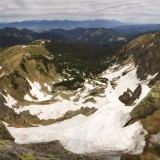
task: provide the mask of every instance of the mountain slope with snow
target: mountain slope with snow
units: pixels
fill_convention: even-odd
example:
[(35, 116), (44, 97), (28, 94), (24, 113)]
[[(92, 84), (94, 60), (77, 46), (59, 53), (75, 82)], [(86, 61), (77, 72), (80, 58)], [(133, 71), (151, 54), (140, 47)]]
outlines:
[[(69, 120), (63, 122), (48, 126), (35, 128), (17, 129), (10, 127), (8, 128), (14, 137), (17, 137), (15, 142), (22, 143), (27, 143), (40, 142), (45, 141), (60, 140), (63, 146), (67, 149), (73, 152), (80, 154), (103, 153), (113, 154), (118, 152), (119, 153), (128, 153), (135, 154), (142, 153), (145, 142), (144, 136), (146, 133), (141, 124), (139, 122), (127, 127), (123, 126), (128, 122), (130, 118), (130, 114), (129, 114), (133, 107), (126, 107), (120, 102), (115, 100), (117, 98), (112, 87), (108, 86), (106, 93), (107, 96), (105, 105), (101, 107), (98, 111), (90, 116), (86, 117), (81, 115), (75, 117)], [(110, 139), (110, 135), (112, 135), (112, 139)], [(139, 144), (140, 140), (142, 142)], [(144, 132), (144, 134), (141, 133)]]
[[(102, 77), (109, 79), (108, 85), (105, 91), (105, 96), (99, 99), (94, 106), (99, 109), (97, 112), (88, 117), (82, 116), (77, 116), (69, 120), (60, 123), (47, 126), (43, 127), (22, 129), (8, 128), (11, 133), (18, 138), (15, 140), (19, 143), (28, 143), (48, 141), (56, 140), (60, 140), (63, 146), (67, 149), (73, 152), (81, 154), (88, 153), (88, 154), (95, 153), (103, 153), (114, 154), (115, 152), (124, 153), (131, 153), (133, 154), (142, 153), (145, 142), (144, 136), (146, 132), (140, 123), (136, 123), (128, 127), (124, 127), (126, 123), (130, 120), (130, 111), (134, 108), (126, 106), (118, 100), (118, 96), (123, 93), (126, 89), (121, 85), (125, 84), (120, 80), (116, 87), (111, 86), (112, 79), (119, 77), (119, 79), (123, 78), (122, 73), (129, 70), (130, 71), (124, 76), (128, 77), (132, 76), (133, 82), (133, 87), (130, 88), (134, 90), (138, 84), (144, 83), (139, 80), (133, 80), (133, 76), (136, 79), (136, 72), (132, 72), (133, 69), (130, 70), (131, 66), (129, 65), (124, 67), (116, 72), (115, 69), (117, 66), (110, 68), (107, 72), (102, 73)], [(141, 99), (139, 101), (150, 91), (149, 86), (147, 89), (147, 84), (144, 84), (142, 91)], [(118, 135), (115, 135), (111, 141), (106, 137), (108, 137), (118, 131)], [(104, 103), (100, 105), (98, 102), (104, 100), (102, 99), (106, 99)], [(120, 136), (119, 143), (116, 137)], [(142, 143), (138, 146), (139, 140)], [(19, 133), (23, 133), (21, 138)], [(113, 146), (117, 143), (117, 147)], [(98, 145), (97, 139), (100, 144)], [(62, 105), (63, 102), (58, 105)], [(36, 106), (32, 106), (33, 109)], [(74, 134), (78, 132), (80, 134)], [(101, 132), (101, 135), (97, 134)], [(38, 140), (36, 138), (38, 134)], [(121, 146), (122, 143), (125, 146)], [(125, 136), (128, 135), (128, 138)], [(71, 105), (75, 105), (74, 103)], [(99, 125), (99, 127), (95, 127)]]
[[(118, 156), (125, 153), (131, 155), (143, 154), (147, 149), (149, 140), (146, 140), (146, 137), (152, 135), (147, 123), (150, 115), (155, 121), (154, 110), (158, 118), (159, 112), (159, 94), (159, 89), (156, 91), (151, 87), (159, 81), (159, 63), (155, 63), (159, 58), (159, 45), (160, 33), (148, 34), (139, 37), (123, 47), (121, 51), (114, 57), (115, 63), (109, 57), (100, 62), (99, 67), (103, 67), (100, 71), (92, 69), (89, 73), (87, 69), (83, 71), (81, 67), (76, 65), (73, 61), (69, 61), (63, 54), (54, 54), (54, 44), (52, 49), (48, 50), (45, 45), (52, 42), (39, 41), (30, 46), (21, 46), (21, 53), (17, 47), (16, 58), (14, 56), (13, 48), (10, 48), (10, 52), (6, 52), (11, 60), (16, 62), (12, 67), (6, 62), (4, 62), (0, 70), (1, 74), (1, 79), (2, 97), (6, 100), (5, 105), (9, 107), (17, 114), (22, 115), (28, 120), (28, 125), (21, 125), (21, 129), (14, 125), (10, 125), (9, 120), (5, 124), (17, 143), (24, 143), (49, 142), (55, 140), (59, 140), (65, 149), (78, 154), (115, 154)], [(146, 113), (145, 117), (133, 117), (134, 112), (137, 116), (136, 109), (140, 105), (145, 114)], [(152, 113), (145, 110), (145, 106), (150, 108), (150, 104), (157, 105)], [(21, 92), (20, 98), (16, 96), (15, 92), (24, 91), (24, 86), (27, 86), (27, 92)], [(157, 127), (153, 137), (160, 132)], [(63, 65), (59, 64), (60, 68), (56, 68), (60, 59)], [(11, 74), (16, 71), (22, 76), (16, 75)], [(12, 80), (13, 85), (9, 85), (8, 79)], [(22, 61), (24, 66), (20, 69), (19, 65)], [(5, 55), (0, 54), (5, 61)], [(144, 100), (148, 105), (142, 105)], [(150, 97), (145, 101), (146, 95)], [(28, 56), (31, 61), (27, 61)], [(80, 63), (84, 61), (76, 60)], [(98, 63), (94, 65), (98, 68)], [(110, 67), (105, 69), (105, 65)], [(23, 88), (19, 87), (23, 83)], [(32, 61), (29, 68), (28, 65)], [(24, 71), (25, 66), (27, 72)], [(150, 103), (155, 101), (155, 103)]]

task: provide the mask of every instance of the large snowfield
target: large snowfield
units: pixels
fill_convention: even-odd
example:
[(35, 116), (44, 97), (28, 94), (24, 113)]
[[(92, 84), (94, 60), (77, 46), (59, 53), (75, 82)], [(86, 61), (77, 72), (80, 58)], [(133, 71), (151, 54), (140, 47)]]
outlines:
[[(62, 121), (62, 122), (46, 126), (33, 127), (27, 128), (21, 128), (7, 127), (11, 133), (15, 138), (16, 142), (21, 144), (25, 143), (46, 142), (56, 140), (60, 141), (64, 148), (75, 153), (82, 154), (88, 153), (89, 154), (93, 153), (100, 154), (104, 153), (111, 154), (124, 153), (137, 154), (142, 153), (145, 145), (145, 136), (147, 133), (139, 121), (131, 125), (124, 127), (126, 123), (130, 120), (130, 113), (134, 106), (126, 106), (119, 101), (118, 97), (130, 88), (133, 92), (140, 83), (142, 86), (142, 92), (140, 98), (136, 100), (136, 104), (140, 102), (146, 95), (151, 89), (147, 86), (147, 81), (143, 82), (137, 79), (136, 73), (136, 69), (132, 63), (116, 71), (112, 68), (103, 73), (102, 77), (108, 78), (110, 82), (113, 78), (117, 78), (116, 83), (118, 84), (114, 89), (109, 82), (105, 92), (106, 97), (96, 99), (95, 107), (99, 109), (93, 114), (87, 117), (83, 115), (78, 115), (68, 120)], [(63, 101), (51, 106), (44, 107), (42, 110), (43, 106), (29, 106), (19, 110), (19, 112), (23, 110), (29, 110), (31, 114), (37, 114), (39, 110), (41, 111), (39, 118), (43, 119), (56, 118), (61, 116), (69, 110), (75, 110), (78, 106), (78, 104), (74, 105), (74, 103), (67, 105), (67, 102)], [(128, 73), (122, 76), (121, 74), (125, 71)], [(82, 103), (83, 102), (79, 102), (79, 109)], [(53, 113), (50, 116), (49, 113)]]

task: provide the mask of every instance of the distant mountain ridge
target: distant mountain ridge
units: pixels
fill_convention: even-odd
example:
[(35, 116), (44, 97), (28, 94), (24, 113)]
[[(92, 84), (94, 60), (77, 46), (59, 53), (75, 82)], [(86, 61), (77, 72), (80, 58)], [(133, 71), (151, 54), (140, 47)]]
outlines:
[(45, 33), (52, 34), (58, 34), (64, 37), (68, 40), (72, 42), (76, 41), (79, 42), (83, 43), (98, 44), (107, 44), (111, 42), (120, 41), (127, 41), (127, 38), (125, 37), (120, 37), (123, 39), (119, 39), (119, 36), (114, 29), (98, 28), (84, 28), (78, 27), (80, 28), (70, 29), (72, 30), (58, 29), (53, 29), (49, 31), (48, 31)]
[(8, 47), (13, 45), (22, 44), (27, 44), (33, 41), (34, 40), (42, 39), (46, 40), (50, 40), (54, 39), (57, 40), (61, 40), (71, 42), (77, 42), (90, 44), (94, 44), (99, 45), (99, 44), (104, 45), (114, 42), (123, 42), (127, 41), (127, 38), (125, 37), (120, 37), (113, 29), (99, 28), (78, 28), (70, 30), (60, 29), (53, 29), (49, 31), (39, 33), (26, 29), (18, 30), (20, 29), (9, 27), (5, 27), (7, 28), (0, 29), (0, 47), (5, 48), (3, 47)]
[(64, 39), (61, 35), (53, 34), (55, 33), (50, 34), (44, 33), (39, 33), (32, 31), (28, 29), (24, 29), (20, 30), (16, 28), (9, 27), (5, 27), (7, 28), (0, 29), (0, 46), (1, 48), (8, 47), (15, 45), (22, 44), (27, 44), (33, 41), (33, 40), (42, 39), (53, 39), (64, 40)]
[(26, 28), (36, 32), (41, 32), (48, 31), (52, 29), (60, 29), (58, 28), (69, 30), (69, 29), (82, 28), (104, 28), (108, 29), (111, 28), (115, 30), (118, 34), (123, 34), (121, 35), (128, 34), (138, 34), (148, 32), (160, 31), (160, 24), (156, 23), (158, 24), (126, 24), (122, 22), (115, 20), (104, 20), (98, 19), (96, 20), (84, 20), (80, 21), (72, 20), (32, 20), (17, 22), (7, 22), (5, 23), (1, 22), (0, 25), (0, 29), (7, 27), (11, 27), (15, 28), (20, 29)]
[(9, 27), (14, 27), (20, 29), (26, 28), (29, 29), (36, 31), (40, 31), (49, 30), (55, 28), (72, 29), (79, 27), (88, 28), (97, 28), (101, 27), (108, 28), (112, 28), (118, 26), (125, 25), (122, 22), (114, 20), (86, 20), (82, 21), (68, 20), (33, 20), (29, 21), (16, 22), (6, 23), (0, 23), (0, 28)]
[(143, 34), (149, 32), (160, 32), (160, 24), (136, 24), (132, 25), (126, 25), (115, 27), (114, 26), (114, 30), (119, 34), (124, 35), (134, 35)]

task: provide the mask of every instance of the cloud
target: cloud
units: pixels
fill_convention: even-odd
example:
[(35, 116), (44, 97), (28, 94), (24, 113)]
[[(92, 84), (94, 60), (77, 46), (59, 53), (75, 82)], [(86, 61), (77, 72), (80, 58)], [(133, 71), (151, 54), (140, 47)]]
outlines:
[(93, 19), (115, 19), (120, 20), (126, 22), (131, 22), (150, 23), (148, 22), (156, 23), (160, 23), (160, 0), (153, 0), (155, 1), (147, 0), (134, 0), (130, 1), (126, 0), (89, 0), (24, 0), (26, 1), (18, 0), (4, 0), (0, 2), (0, 21), (13, 21), (18, 20), (16, 21), (35, 19), (72, 19), (76, 20)]

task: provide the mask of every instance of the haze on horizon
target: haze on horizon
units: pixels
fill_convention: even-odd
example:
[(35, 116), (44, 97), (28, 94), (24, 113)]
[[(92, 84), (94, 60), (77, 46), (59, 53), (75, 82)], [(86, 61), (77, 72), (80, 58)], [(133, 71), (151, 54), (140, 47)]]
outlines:
[(44, 0), (24, 0), (26, 1), (18, 0), (4, 0), (0, 2), (0, 22), (11, 22), (15, 21), (34, 20), (56, 20), (54, 19), (62, 20), (66, 19), (71, 20), (83, 20), (106, 19), (113, 19), (121, 21), (127, 23), (160, 23), (160, 0), (134, 0), (130, 1), (126, 0), (112, 0), (99, 0), (101, 1), (93, 0)]

